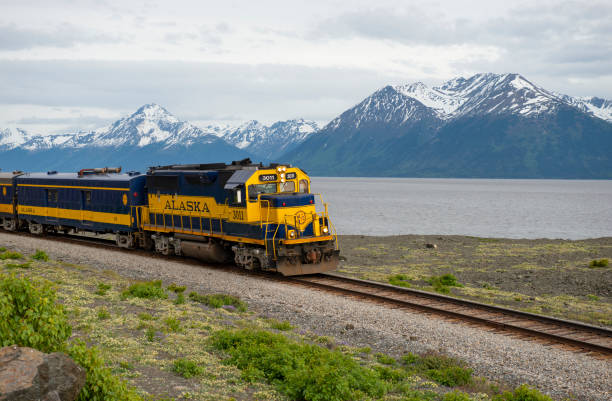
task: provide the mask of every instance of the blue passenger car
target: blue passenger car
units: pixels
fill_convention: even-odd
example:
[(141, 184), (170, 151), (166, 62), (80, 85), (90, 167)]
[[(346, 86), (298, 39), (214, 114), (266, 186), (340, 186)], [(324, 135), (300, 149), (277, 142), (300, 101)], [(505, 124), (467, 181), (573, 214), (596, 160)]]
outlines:
[(32, 233), (41, 233), (45, 231), (66, 231), (72, 229), (76, 231), (82, 230), (102, 233), (111, 232), (129, 235), (138, 230), (140, 207), (146, 205), (145, 176), (138, 173), (118, 174), (86, 174), (50, 172), (46, 173), (27, 173), (15, 178), (18, 195), (18, 212), (21, 225), (27, 226)]

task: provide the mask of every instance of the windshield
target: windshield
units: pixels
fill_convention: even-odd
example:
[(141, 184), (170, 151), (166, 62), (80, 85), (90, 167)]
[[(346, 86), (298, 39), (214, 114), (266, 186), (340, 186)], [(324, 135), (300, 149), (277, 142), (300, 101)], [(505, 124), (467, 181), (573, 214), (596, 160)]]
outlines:
[(249, 185), (248, 190), (250, 200), (251, 199), (257, 199), (257, 198), (259, 194), (276, 193), (277, 191), (276, 187), (276, 183), (264, 183), (266, 184), (261, 184)]

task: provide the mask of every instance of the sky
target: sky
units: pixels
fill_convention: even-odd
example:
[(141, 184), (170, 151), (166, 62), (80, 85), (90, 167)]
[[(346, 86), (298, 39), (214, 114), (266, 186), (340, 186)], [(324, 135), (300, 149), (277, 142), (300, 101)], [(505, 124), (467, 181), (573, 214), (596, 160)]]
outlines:
[(458, 76), (467, 77), (480, 72), (519, 73), (538, 86), (573, 96), (595, 96), (612, 99), (612, 1), (498, 1), (494, 0), (406, 1), (385, 0), (233, 1), (177, 0), (169, 1), (91, 0), (0, 0), (0, 129), (19, 127), (37, 135), (99, 128), (129, 114), (145, 103), (158, 103), (179, 118), (202, 126), (211, 123), (237, 124), (253, 118), (264, 123), (303, 117), (324, 124), (383, 86), (420, 81), (433, 86)]

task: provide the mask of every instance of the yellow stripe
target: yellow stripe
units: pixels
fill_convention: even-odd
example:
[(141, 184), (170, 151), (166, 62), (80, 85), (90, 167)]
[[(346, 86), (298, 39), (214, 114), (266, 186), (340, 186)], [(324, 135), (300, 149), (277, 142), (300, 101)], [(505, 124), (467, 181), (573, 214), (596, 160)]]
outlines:
[(159, 232), (173, 232), (178, 233), (189, 234), (198, 236), (219, 238), (230, 241), (248, 243), (256, 244), (260, 245), (264, 245), (264, 241), (260, 240), (243, 237), (232, 236), (220, 234), (212, 234), (209, 232), (202, 232), (194, 230), (195, 231), (180, 229), (170, 228), (161, 226), (149, 225), (143, 225), (144, 230)]
[(67, 186), (49, 185), (45, 185), (23, 184), (18, 184), (18, 186), (23, 187), (31, 187), (54, 188), (63, 188), (76, 189), (99, 190), (109, 190), (124, 191), (128, 191), (131, 189), (127, 188), (118, 188), (98, 187), (76, 186)]
[(14, 184), (6, 184), (0, 183), (0, 186), (11, 186)]
[(131, 219), (129, 214), (121, 214), (98, 212), (57, 208), (41, 207), (34, 206), (18, 205), (18, 213), (21, 215), (31, 215), (55, 218), (68, 219), (82, 221), (89, 221), (97, 223), (104, 223), (129, 226), (131, 223)]
[(287, 240), (283, 239), (281, 242), (289, 245), (294, 244), (305, 243), (323, 241), (328, 241), (333, 239), (333, 236), (324, 236), (320, 237), (312, 237), (299, 239), (291, 240)]
[(13, 206), (12, 204), (0, 204), (0, 213), (6, 213), (13, 214), (14, 211)]

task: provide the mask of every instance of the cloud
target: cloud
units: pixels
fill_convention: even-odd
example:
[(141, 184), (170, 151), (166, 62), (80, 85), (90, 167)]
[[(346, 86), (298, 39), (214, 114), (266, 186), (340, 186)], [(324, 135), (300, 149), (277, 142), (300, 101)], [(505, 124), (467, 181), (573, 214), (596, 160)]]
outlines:
[(65, 48), (72, 47), (80, 43), (94, 43), (117, 42), (118, 38), (102, 33), (94, 33), (80, 29), (70, 24), (63, 24), (47, 31), (38, 29), (20, 28), (13, 24), (0, 25), (0, 50), (21, 50), (39, 47), (54, 47)]

